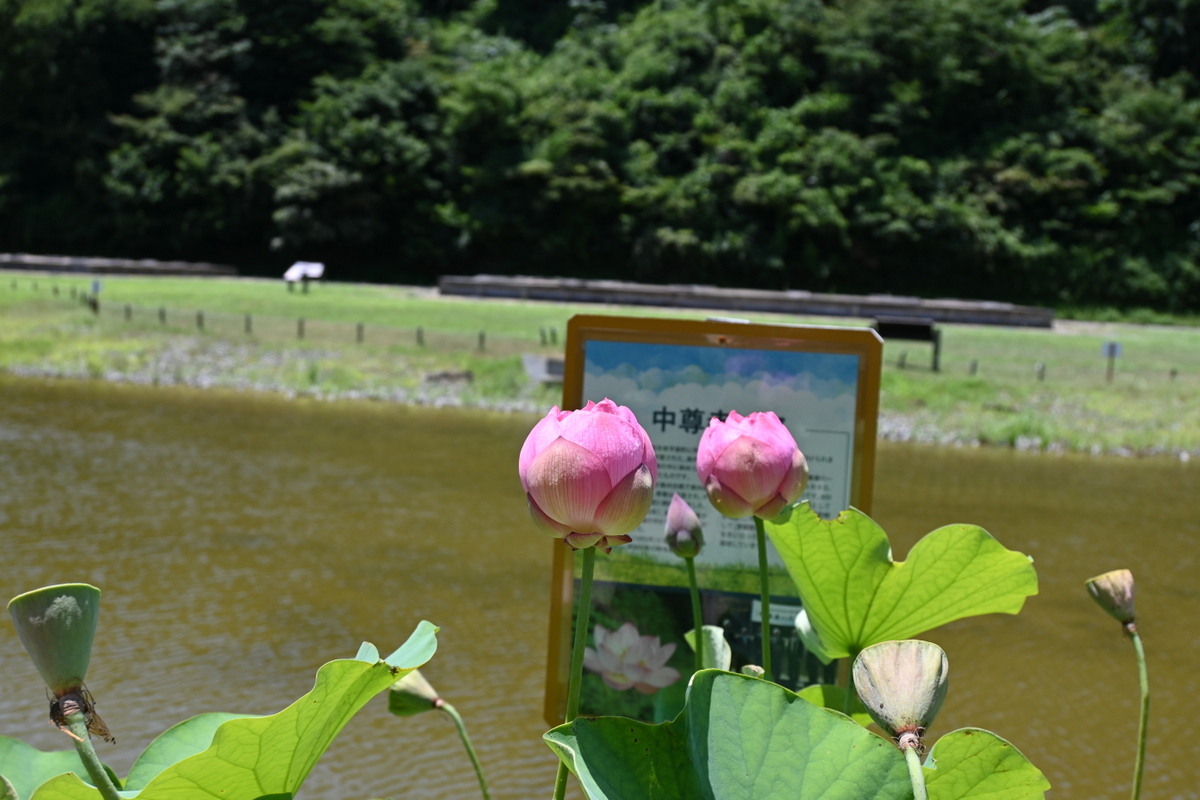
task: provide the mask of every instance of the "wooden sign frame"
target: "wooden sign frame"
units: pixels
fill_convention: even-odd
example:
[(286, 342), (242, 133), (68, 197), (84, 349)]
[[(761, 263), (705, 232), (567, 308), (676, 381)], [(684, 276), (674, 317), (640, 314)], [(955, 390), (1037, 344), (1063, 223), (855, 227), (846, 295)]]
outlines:
[[(623, 363), (619, 375), (596, 366), (596, 359), (626, 356), (654, 365), (646, 376), (664, 364), (688, 368), (691, 357), (716, 365), (738, 363), (721, 375), (735, 383), (705, 385), (704, 393), (731, 391), (741, 399), (752, 389), (764, 397), (815, 397), (809, 387), (832, 394), (819, 402), (833, 409), (847, 430), (811, 432), (804, 427), (807, 410), (793, 401), (785, 414), (773, 407), (729, 408), (743, 413), (772, 410), (778, 412), (808, 456), (805, 441), (838, 434), (849, 440), (833, 477), (825, 485), (826, 516), (832, 516), (849, 504), (870, 514), (873, 486), (883, 340), (870, 328), (758, 324), (726, 319), (692, 320), (583, 315), (568, 322), (562, 409), (575, 409), (604, 397), (583, 396), (589, 384), (609, 389), (618, 405), (632, 405), (619, 388), (641, 384), (627, 376), (633, 366)], [(569, 548), (556, 541), (553, 560), (551, 612), (544, 714), (548, 724), (559, 725), (564, 718), (574, 604), (577, 559)], [(710, 531), (710, 527), (753, 524), (716, 517), (704, 497), (694, 470), (695, 449), (691, 449), (691, 491), (685, 488), (686, 446), (659, 453), (659, 483), (655, 491), (655, 504), (643, 527), (634, 532), (635, 543), (615, 549), (611, 558), (653, 536), (658, 550), (664, 549), (662, 529), (666, 505), (675, 491), (682, 491), (705, 523), (706, 549), (696, 560), (698, 569), (716, 535), (728, 549), (739, 545), (737, 531)], [(712, 415), (729, 413), (723, 408), (697, 420), (697, 408), (670, 410), (665, 402), (660, 412), (634, 409), (658, 450), (660, 438), (683, 435), (674, 428), (682, 427), (697, 440)], [(820, 489), (821, 467), (808, 455), (813, 475), (806, 497)], [(597, 557), (597, 587), (604, 583), (606, 556)], [(668, 702), (645, 714), (674, 716)], [(581, 708), (581, 713), (617, 713), (609, 708)], [(630, 389), (643, 403), (653, 392)], [(588, 372), (589, 345), (593, 356), (591, 378)], [(682, 382), (680, 392), (699, 387)], [(827, 370), (842, 380), (825, 380)], [(617, 580), (610, 587), (633, 586)], [(725, 574), (722, 565), (709, 575)], [(813, 499), (814, 508), (821, 514), (820, 501)], [(772, 600), (772, 619), (778, 617)], [(847, 388), (852, 373), (853, 389)]]

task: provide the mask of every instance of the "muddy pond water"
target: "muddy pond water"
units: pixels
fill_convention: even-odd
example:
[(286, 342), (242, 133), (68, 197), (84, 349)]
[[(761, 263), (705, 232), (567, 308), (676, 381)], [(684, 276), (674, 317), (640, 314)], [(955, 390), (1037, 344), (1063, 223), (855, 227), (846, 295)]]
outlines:
[[(540, 740), (551, 545), (529, 522), (516, 474), (517, 451), (535, 418), (475, 411), (284, 400), (268, 396), (0, 378), (0, 600), (50, 582), (88, 581), (104, 589), (101, 624), (88, 682), (118, 745), (99, 744), (101, 755), (122, 774), (155, 734), (202, 710), (274, 713), (310, 689), (316, 669), (330, 658), (351, 657), (364, 639), (387, 651), (401, 643), (422, 618), (441, 625), (438, 654), (423, 672), (465, 716), (497, 800), (549, 796), (555, 762)], [(1144, 798), (1200, 798), (1195, 701), (1200, 694), (1200, 465), (1169, 461), (1034, 455), (1005, 451), (882, 445), (874, 511), (901, 558), (921, 535), (945, 523), (974, 522), (1036, 559), (1041, 590), (1017, 617), (993, 616), (956, 622), (927, 635), (947, 649), (951, 666), (950, 694), (932, 736), (967, 725), (990, 728), (1011, 741), (1048, 775), (1057, 798), (1120, 798), (1128, 795), (1137, 717), (1137, 678), (1130, 645), (1084, 593), (1086, 577), (1125, 566), (1137, 575), (1139, 618), (1155, 692)], [(479, 795), (449, 720), (437, 714), (398, 720), (378, 697), (348, 727), (302, 788), (306, 798), (471, 798)], [(6, 618), (0, 625), (0, 732), (51, 750), (69, 744), (48, 723), (42, 685)]]

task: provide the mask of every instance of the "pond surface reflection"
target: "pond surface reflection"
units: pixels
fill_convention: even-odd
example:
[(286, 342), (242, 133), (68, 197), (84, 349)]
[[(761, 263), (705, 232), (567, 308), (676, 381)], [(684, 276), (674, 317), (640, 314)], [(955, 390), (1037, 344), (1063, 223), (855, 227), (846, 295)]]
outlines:
[[(454, 410), (287, 401), (272, 397), (0, 378), (0, 600), (45, 583), (81, 580), (104, 589), (102, 622), (88, 682), (120, 744), (100, 747), (102, 756), (122, 774), (149, 740), (175, 721), (206, 710), (272, 713), (307, 691), (321, 662), (353, 655), (362, 639), (390, 651), (424, 618), (441, 625), (438, 653), (424, 672), (465, 716), (498, 800), (548, 795), (555, 763), (540, 740), (551, 543), (530, 524), (516, 476), (516, 455), (534, 417)], [(1197, 798), (1191, 755), (1196, 723), (1182, 708), (1197, 690), (1195, 658), (1200, 601), (1193, 579), (1200, 526), (1197, 469), (1165, 461), (1136, 462), (886, 445), (880, 453), (875, 510), (901, 557), (923, 532), (953, 521), (980, 523), (1007, 545), (1035, 555), (1042, 589), (1019, 617), (991, 617), (955, 623), (929, 635), (945, 647), (952, 663), (951, 691), (934, 735), (966, 724), (987, 727), (1007, 737), (1047, 773), (1060, 798), (1117, 798), (1127, 795), (1136, 723), (1136, 674), (1128, 643), (1084, 593), (1084, 578), (1125, 565), (1139, 577), (1139, 625), (1146, 640), (1155, 695), (1145, 797)], [(439, 798), (479, 796), (450, 721), (433, 715), (404, 720), (389, 716), (381, 697), (353, 721), (307, 782), (301, 796), (332, 798)], [(9, 624), (0, 624), (0, 674), (5, 675), (0, 731), (50, 750), (67, 744), (48, 724), (40, 682)]]

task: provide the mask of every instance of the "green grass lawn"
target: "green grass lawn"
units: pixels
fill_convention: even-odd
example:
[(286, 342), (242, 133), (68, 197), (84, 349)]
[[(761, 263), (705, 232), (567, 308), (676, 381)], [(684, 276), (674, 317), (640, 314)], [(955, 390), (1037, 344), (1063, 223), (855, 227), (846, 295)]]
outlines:
[[(327, 397), (370, 397), (407, 402), (449, 402), (528, 410), (541, 409), (558, 400), (557, 388), (529, 385), (518, 357), (523, 352), (557, 353), (570, 316), (602, 313), (685, 318), (707, 317), (705, 311), (442, 297), (429, 289), (340, 283), (315, 284), (308, 293), (288, 292), (281, 280), (103, 276), (99, 317), (69, 295), (89, 291), (92, 277), (0, 272), (0, 367), (10, 372), (264, 390)], [(947, 325), (943, 327), (942, 371), (929, 370), (930, 345), (896, 340), (885, 345), (881, 432), (886, 437), (919, 441), (1004, 444), (1031, 448), (1147, 452), (1200, 451), (1200, 328), (1074, 321), (1061, 323), (1053, 330)], [(860, 325), (866, 320), (791, 317), (777, 314), (747, 314), (752, 321)], [(1104, 341), (1119, 341), (1123, 349), (1111, 384), (1105, 380)], [(1044, 380), (1038, 381), (1037, 364), (1043, 364)], [(557, 342), (542, 341), (554, 329)], [(356, 342), (361, 322), (364, 342)]]

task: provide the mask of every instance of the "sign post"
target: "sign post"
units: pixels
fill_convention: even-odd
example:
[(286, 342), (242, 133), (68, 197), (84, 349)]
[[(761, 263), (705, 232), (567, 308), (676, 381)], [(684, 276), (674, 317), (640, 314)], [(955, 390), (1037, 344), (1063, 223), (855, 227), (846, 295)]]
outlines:
[(1115, 367), (1115, 359), (1122, 354), (1122, 345), (1118, 342), (1109, 341), (1102, 344), (1102, 353), (1107, 359), (1106, 380), (1109, 384), (1113, 382)]
[[(663, 523), (673, 494), (679, 493), (700, 516), (706, 544), (695, 560), (705, 624), (722, 626), (734, 653), (733, 668), (758, 661), (761, 645), (757, 549), (753, 519), (726, 519), (712, 508), (696, 475), (695, 460), (699, 438), (713, 417), (724, 419), (729, 412), (775, 411), (809, 460), (810, 480), (804, 497), (821, 517), (831, 518), (851, 505), (870, 512), (883, 340), (871, 329), (592, 316), (576, 316), (567, 331), (563, 409), (574, 409), (606, 397), (633, 410), (654, 444), (660, 471), (651, 510), (631, 542), (597, 558), (591, 617), (593, 624), (582, 692), (581, 714), (617, 714), (657, 721), (673, 718), (683, 704), (692, 655), (682, 635), (693, 627), (686, 566), (666, 545)], [(777, 682), (794, 689), (816, 682), (832, 682), (833, 672), (805, 650), (793, 627), (800, 605), (798, 593), (774, 548), (769, 552), (773, 659)], [(561, 722), (565, 703), (578, 557), (561, 543), (555, 549), (545, 715), (551, 725)], [(664, 676), (677, 672), (680, 678), (667, 686), (630, 686), (616, 671), (632, 650), (651, 655)], [(599, 628), (603, 646), (594, 645)]]

